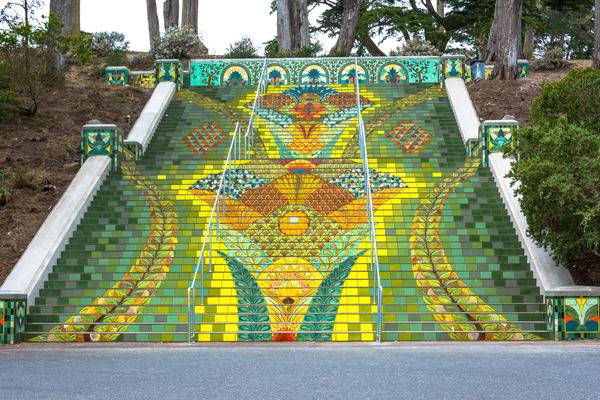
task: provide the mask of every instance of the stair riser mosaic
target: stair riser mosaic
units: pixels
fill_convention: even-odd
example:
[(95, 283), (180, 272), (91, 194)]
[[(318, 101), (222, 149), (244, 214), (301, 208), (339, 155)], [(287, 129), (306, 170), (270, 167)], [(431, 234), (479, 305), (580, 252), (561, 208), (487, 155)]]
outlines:
[[(376, 320), (364, 184), (356, 130), (359, 107), (365, 120), (383, 293), (383, 340), (533, 340), (543, 338), (546, 328), (542, 299), (489, 171), (481, 166), (478, 156), (467, 157), (445, 92), (438, 83), (401, 85), (363, 82), (357, 106), (353, 72), (346, 71), (347, 84), (324, 83), (342, 81), (345, 59), (324, 67), (327, 82), (302, 82), (303, 59), (283, 64), (296, 84), (271, 84), (262, 98), (256, 120), (257, 134), (251, 159), (238, 161), (227, 175), (231, 182), (211, 247), (205, 249), (205, 256), (212, 255), (212, 266), (206, 265), (203, 288), (196, 291), (196, 341), (375, 341)], [(218, 75), (216, 86), (181, 90), (172, 102), (147, 151), (137, 163), (123, 157), (120, 170), (111, 173), (48, 279), (27, 320), (27, 338), (36, 341), (187, 341), (187, 290), (197, 261), (235, 123), (246, 125), (257, 88), (225, 84)], [(363, 59), (365, 82), (372, 82), (389, 60), (374, 59), (372, 67)], [(250, 83), (256, 70), (248, 65)], [(307, 74), (318, 81), (322, 75)]]

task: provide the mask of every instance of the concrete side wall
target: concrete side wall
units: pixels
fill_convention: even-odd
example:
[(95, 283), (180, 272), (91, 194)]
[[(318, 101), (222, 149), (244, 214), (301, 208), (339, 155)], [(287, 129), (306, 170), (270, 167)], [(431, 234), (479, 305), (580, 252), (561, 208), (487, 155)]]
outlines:
[(0, 297), (11, 297), (11, 295), (27, 295), (28, 305), (32, 305), (51, 269), (55, 264), (88, 208), (111, 168), (111, 158), (107, 156), (95, 156), (86, 160), (61, 198), (44, 222), (0, 289)]
[(172, 82), (161, 82), (156, 87), (150, 99), (144, 108), (140, 116), (134, 125), (124, 143), (126, 145), (137, 145), (144, 153), (151, 140), (167, 108), (176, 92), (177, 88), (176, 84)]
[(479, 136), (480, 121), (479, 120), (463, 79), (459, 78), (449, 78), (444, 81), (450, 103), (454, 113), (464, 143), (466, 144), (469, 139), (477, 139)]

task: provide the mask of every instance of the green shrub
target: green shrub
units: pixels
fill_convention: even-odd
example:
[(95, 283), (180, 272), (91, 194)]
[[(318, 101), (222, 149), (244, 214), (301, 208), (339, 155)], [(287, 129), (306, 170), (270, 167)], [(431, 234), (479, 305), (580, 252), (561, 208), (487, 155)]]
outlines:
[(0, 206), (3, 206), (7, 204), (10, 199), (11, 195), (11, 194), (7, 187), (6, 186), (6, 175), (4, 171), (0, 170)]
[(430, 56), (439, 55), (439, 52), (428, 40), (417, 37), (405, 42), (402, 47), (398, 47), (390, 52), (390, 55), (395, 56)]
[(564, 115), (569, 122), (578, 124), (600, 135), (600, 70), (591, 69), (573, 70), (562, 80), (544, 85), (540, 95), (534, 102), (532, 110), (532, 124), (544, 123), (548, 120), (555, 120)]
[(206, 56), (208, 52), (207, 48), (202, 42), (198, 34), (188, 27), (171, 27), (163, 34), (157, 47), (154, 51), (156, 58), (177, 59), (188, 59), (195, 56)]
[(120, 50), (116, 50), (111, 52), (105, 57), (104, 62), (105, 66), (123, 66), (127, 64), (128, 60), (127, 56), (125, 52)]
[(131, 70), (149, 70), (153, 69), (155, 58), (151, 54), (145, 53), (137, 54), (131, 58), (127, 65)]
[(558, 46), (552, 46), (547, 48), (542, 58), (533, 62), (532, 67), (537, 70), (555, 70), (564, 68), (567, 64), (564, 52), (562, 48)]
[(258, 50), (253, 43), (249, 37), (245, 37), (240, 40), (230, 45), (225, 55), (225, 58), (237, 59), (250, 58), (254, 58), (258, 57)]
[(584, 267), (600, 268), (600, 172), (600, 136), (589, 129), (570, 122), (564, 116), (557, 119), (548, 119), (520, 130), (518, 146), (519, 161), (514, 164), (509, 176), (515, 182), (521, 182), (516, 192), (521, 195), (521, 205), (529, 226), (529, 233), (538, 243), (551, 250), (556, 261), (572, 269)]
[(309, 46), (290, 53), (283, 53), (279, 51), (277, 39), (273, 39), (269, 41), (264, 43), (265, 47), (265, 57), (270, 58), (284, 57), (293, 58), (311, 58), (318, 57), (321, 52), (322, 52), (323, 48), (321, 42), (312, 42)]
[(129, 42), (125, 38), (124, 34), (117, 32), (97, 32), (92, 34), (92, 52), (95, 57), (105, 57), (116, 51), (123, 52), (127, 51), (129, 48)]

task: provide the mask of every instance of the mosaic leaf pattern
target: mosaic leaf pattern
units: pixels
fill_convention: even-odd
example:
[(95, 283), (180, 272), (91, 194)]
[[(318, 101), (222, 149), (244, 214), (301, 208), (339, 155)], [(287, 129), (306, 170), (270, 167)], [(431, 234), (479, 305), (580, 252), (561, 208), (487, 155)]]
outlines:
[(328, 276), (323, 280), (313, 298), (298, 335), (298, 341), (330, 341), (333, 329), (333, 324), (336, 318), (339, 303), (339, 299), (344, 283), (348, 277), (356, 261), (366, 251), (362, 251), (356, 256), (350, 257), (343, 262), (336, 268), (330, 272)]
[(238, 297), (239, 329), (242, 333), (237, 334), (240, 341), (271, 341), (271, 330), (269, 314), (265, 299), (256, 281), (250, 272), (236, 259), (228, 256), (222, 252), (218, 254), (225, 259), (235, 281), (237, 295)]
[(420, 204), (412, 223), (410, 241), (413, 273), (423, 296), (423, 300), (435, 319), (453, 340), (534, 340), (541, 339), (532, 334), (525, 332), (498, 313), (463, 282), (447, 260), (440, 235), (440, 226), (442, 213), (447, 200), (461, 182), (474, 175), (480, 164), (480, 157), (471, 157), (466, 160), (465, 164), (440, 182)]

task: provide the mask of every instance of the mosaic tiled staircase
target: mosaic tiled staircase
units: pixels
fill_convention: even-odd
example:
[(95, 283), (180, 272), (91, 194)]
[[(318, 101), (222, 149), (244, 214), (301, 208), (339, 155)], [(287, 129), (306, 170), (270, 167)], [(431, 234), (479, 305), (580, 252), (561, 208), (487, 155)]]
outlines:
[[(372, 278), (360, 160), (356, 144), (356, 101), (353, 84), (315, 87), (269, 87), (259, 114), (257, 139), (252, 161), (242, 161), (231, 174), (237, 184), (228, 197), (227, 209), (220, 222), (220, 238), (213, 251), (213, 272), (206, 271), (204, 304), (196, 306), (198, 341), (353, 341), (374, 340), (377, 315), (373, 300)], [(542, 299), (489, 170), (479, 166), (478, 159), (467, 159), (447, 97), (439, 85), (362, 85), (361, 98), (372, 171), (384, 308), (383, 340), (522, 340), (543, 338), (546, 330)], [(235, 122), (247, 120), (255, 88), (184, 89), (171, 104), (145, 156), (136, 164), (127, 163), (106, 181), (46, 283), (28, 317), (27, 334), (31, 341), (187, 341), (187, 290), (199, 253), (200, 245)]]

